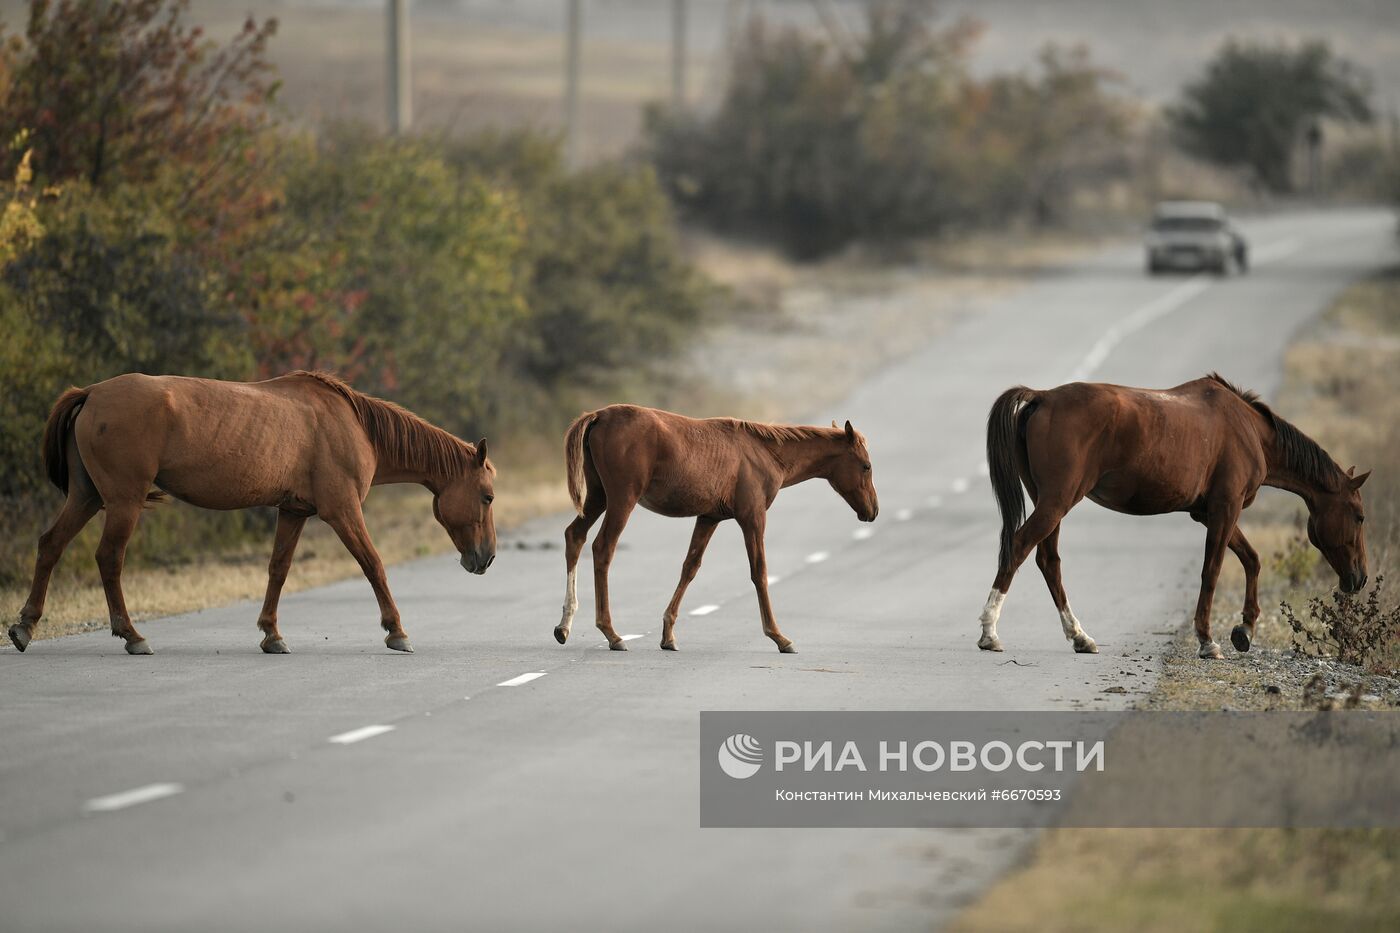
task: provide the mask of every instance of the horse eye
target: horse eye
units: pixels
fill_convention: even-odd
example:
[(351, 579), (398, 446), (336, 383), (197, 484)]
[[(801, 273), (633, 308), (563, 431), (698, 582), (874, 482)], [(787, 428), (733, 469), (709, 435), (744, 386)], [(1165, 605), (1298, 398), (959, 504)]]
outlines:
[(489, 493), (483, 494), (482, 498), (484, 505), (491, 505), (494, 500), (494, 495)]
[(1357, 514), (1356, 519), (1357, 523), (1360, 524), (1364, 523), (1365, 518), (1363, 514)]
[(870, 463), (862, 463), (862, 472), (870, 472), (872, 468)]

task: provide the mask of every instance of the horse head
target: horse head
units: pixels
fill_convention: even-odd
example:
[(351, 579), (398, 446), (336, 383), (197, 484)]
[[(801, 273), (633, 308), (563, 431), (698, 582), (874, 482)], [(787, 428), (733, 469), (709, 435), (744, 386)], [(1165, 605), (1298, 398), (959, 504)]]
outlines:
[(476, 444), (475, 452), (463, 472), (433, 485), (434, 498), (433, 505), (434, 516), (446, 531), (460, 554), (460, 565), (470, 573), (483, 574), (495, 558), (496, 542), (492, 505), (494, 499), (493, 480), (495, 468), (487, 459), (487, 444), (484, 438)]
[[(850, 506), (862, 522), (873, 522), (878, 514), (878, 498), (874, 487), (871, 461), (864, 436), (855, 430), (847, 420), (844, 427), (843, 451), (836, 459), (826, 478), (832, 487)], [(831, 427), (838, 428), (834, 420)]]
[(1367, 558), (1363, 530), (1364, 513), (1360, 489), (1371, 473), (1354, 476), (1354, 466), (1333, 486), (1314, 493), (1309, 502), (1308, 537), (1338, 575), (1340, 589), (1348, 594), (1358, 592), (1367, 582)]

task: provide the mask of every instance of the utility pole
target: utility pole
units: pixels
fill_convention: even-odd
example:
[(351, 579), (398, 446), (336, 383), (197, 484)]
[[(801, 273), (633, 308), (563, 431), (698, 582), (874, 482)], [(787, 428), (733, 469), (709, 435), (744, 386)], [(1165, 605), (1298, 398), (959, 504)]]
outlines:
[(581, 0), (567, 0), (567, 36), (565, 88), (565, 157), (567, 166), (577, 166), (579, 157), (579, 120), (578, 105), (580, 58)]
[(398, 135), (407, 131), (412, 121), (412, 97), (409, 40), (409, 0), (387, 0), (387, 92), (388, 124), (391, 133)]
[(686, 48), (687, 44), (686, 33), (687, 19), (686, 0), (672, 0), (672, 106), (678, 113), (686, 106)]

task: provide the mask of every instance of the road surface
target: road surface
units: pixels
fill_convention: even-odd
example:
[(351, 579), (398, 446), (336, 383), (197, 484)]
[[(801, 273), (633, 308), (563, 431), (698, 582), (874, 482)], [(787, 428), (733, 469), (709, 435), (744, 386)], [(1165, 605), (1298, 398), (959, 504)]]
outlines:
[(517, 530), (486, 577), (468, 577), (446, 556), (394, 568), (389, 575), (417, 654), (385, 651), (369, 586), (359, 579), (291, 596), (282, 603), (282, 629), (294, 655), (262, 656), (250, 603), (142, 625), (156, 655), (133, 659), (103, 633), (35, 643), (27, 654), (0, 650), (5, 729), (0, 741), (0, 929), (25, 930), (444, 929), (903, 929), (936, 925), (1013, 861), (1029, 837), (1024, 831), (699, 830), (697, 712), (706, 709), (1058, 709), (1123, 707), (1154, 682), (1161, 648), (1191, 612), (1203, 533), (1184, 516), (1130, 519), (1084, 504), (1067, 519), (1061, 541), (1067, 590), (1100, 655), (1073, 654), (1033, 563), (1018, 576), (999, 624), (1006, 654), (977, 651), (977, 616), (994, 574), (998, 521), (982, 465), (984, 415), (997, 392), (1017, 382), (1045, 388), (1075, 377), (1166, 387), (1217, 369), (1245, 387), (1272, 390), (1287, 339), (1349, 281), (1394, 258), (1392, 216), (1374, 210), (1269, 217), (1246, 225), (1258, 262), (1249, 277), (1144, 277), (1138, 249), (1118, 248), (1034, 281), (868, 381), (824, 418), (849, 418), (870, 438), (881, 519), (863, 526), (823, 483), (785, 490), (769, 518), (768, 550), (777, 618), (801, 653), (781, 656), (761, 634), (738, 530), (722, 525), (684, 607), (677, 654), (658, 650), (660, 622), (687, 544), (691, 523), (635, 512), (612, 570), (615, 622), (633, 650), (609, 653), (588, 620), (592, 583), (585, 551), (579, 617), (569, 646), (553, 643), (563, 590), (562, 516)]

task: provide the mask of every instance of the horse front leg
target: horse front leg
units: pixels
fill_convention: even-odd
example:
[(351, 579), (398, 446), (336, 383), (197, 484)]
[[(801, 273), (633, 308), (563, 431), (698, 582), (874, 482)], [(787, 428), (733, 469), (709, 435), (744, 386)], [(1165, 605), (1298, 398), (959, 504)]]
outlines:
[(796, 653), (794, 646), (779, 630), (772, 610), (768, 589), (764, 534), (767, 516), (760, 512), (755, 515), (740, 520), (751, 570), (751, 579), (756, 591), (764, 634), (774, 641), (781, 653)]
[(1236, 524), (1227, 545), (1238, 559), (1245, 574), (1245, 594), (1241, 624), (1235, 626), (1231, 634), (1232, 643), (1239, 652), (1247, 652), (1251, 645), (1260, 611), (1258, 599), (1258, 582), (1260, 571), (1260, 561), (1256, 552)]
[(257, 624), (264, 636), (260, 645), (262, 651), (271, 654), (286, 654), (290, 652), (280, 633), (278, 626), (278, 606), (282, 589), (285, 583), (297, 544), (306, 521), (306, 516), (279, 510), (273, 550), (269, 565), (268, 582), (265, 599)]
[(1231, 538), (1241, 507), (1236, 503), (1211, 507), (1205, 518), (1207, 533), (1200, 592), (1194, 618), (1194, 626), (1200, 646), (1198, 656), (1203, 659), (1218, 659), (1222, 657), (1221, 648), (1211, 637), (1210, 616), (1214, 593), (1226, 550)]
[(660, 647), (664, 650), (676, 650), (674, 628), (683, 596), (696, 575), (701, 564), (704, 552), (718, 524), (716, 520), (702, 516), (697, 518), (692, 537), (682, 570), (681, 578), (663, 617), (663, 631)]
[(413, 649), (402, 626), (399, 613), (388, 588), (387, 579), (381, 559), (373, 545), (364, 522), (359, 502), (352, 502), (331, 512), (322, 511), (322, 518), (329, 524), (358, 563), (374, 592), (381, 611), (381, 623), (386, 632), (385, 645), (393, 650), (412, 653)]

